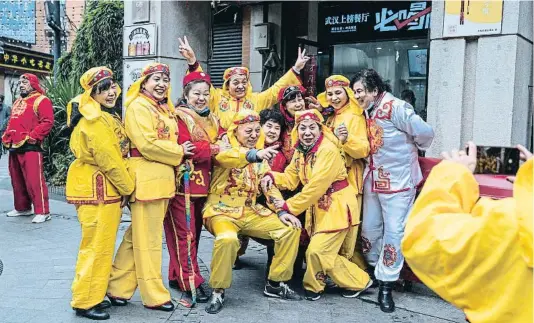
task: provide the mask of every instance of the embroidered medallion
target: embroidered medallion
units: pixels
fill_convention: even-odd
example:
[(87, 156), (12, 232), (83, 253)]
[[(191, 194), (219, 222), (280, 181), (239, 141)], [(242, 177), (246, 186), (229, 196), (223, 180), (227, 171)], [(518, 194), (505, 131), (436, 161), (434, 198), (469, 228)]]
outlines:
[(170, 133), (169, 128), (165, 123), (165, 122), (158, 117), (157, 129), (157, 133), (158, 139), (163, 139), (167, 140), (170, 139)]
[(384, 170), (383, 166), (379, 166), (381, 167), (378, 167), (378, 179), (374, 181), (374, 189), (384, 191), (389, 191), (390, 189), (390, 173)]
[(384, 144), (383, 137), (384, 132), (382, 127), (378, 125), (374, 119), (368, 119), (368, 134), (370, 146), (370, 153), (373, 154), (377, 153), (378, 151), (383, 145)]
[(223, 98), (219, 104), (219, 109), (224, 112), (229, 110), (230, 106), (228, 101), (224, 98)]
[(245, 102), (243, 104), (243, 108), (246, 109), (253, 109), (253, 106), (251, 102), (247, 100), (245, 100)]
[(366, 237), (362, 236), (362, 250), (363, 254), (368, 254), (370, 251), (372, 247), (371, 242)]
[(384, 245), (384, 250), (383, 263), (385, 266), (390, 267), (394, 265), (396, 263), (397, 259), (397, 254), (396, 249), (393, 245), (389, 244)]
[(318, 204), (319, 208), (325, 211), (328, 211), (332, 203), (332, 199), (330, 193), (328, 193), (324, 195), (318, 200)]

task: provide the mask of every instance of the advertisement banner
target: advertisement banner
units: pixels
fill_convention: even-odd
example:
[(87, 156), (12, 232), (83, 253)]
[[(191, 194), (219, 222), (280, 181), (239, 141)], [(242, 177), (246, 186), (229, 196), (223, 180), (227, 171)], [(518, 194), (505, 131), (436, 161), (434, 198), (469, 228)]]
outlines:
[(460, 0), (450, 1), (445, 1), (445, 10), (443, 32), (443, 37), (457, 37), (474, 36), (500, 34), (501, 30), (503, 6), (503, 0), (480, 1)]
[(351, 2), (324, 2), (319, 11), (319, 41), (322, 45), (380, 40), (425, 38), (428, 34), (432, 9), (431, 2), (423, 1), (353, 1)]
[(154, 56), (156, 55), (156, 24), (139, 24), (141, 25), (136, 25), (124, 27), (123, 42), (123, 57), (129, 57)]

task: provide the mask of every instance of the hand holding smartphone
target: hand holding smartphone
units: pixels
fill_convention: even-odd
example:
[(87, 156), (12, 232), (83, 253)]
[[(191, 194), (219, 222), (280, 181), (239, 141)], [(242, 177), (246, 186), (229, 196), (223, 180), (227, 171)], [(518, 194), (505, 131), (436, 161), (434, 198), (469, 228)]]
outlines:
[[(477, 163), (474, 174), (512, 175), (515, 175), (520, 167), (520, 152), (518, 148), (512, 147), (490, 146), (477, 146)], [(467, 147), (467, 154), (469, 154), (469, 147)]]

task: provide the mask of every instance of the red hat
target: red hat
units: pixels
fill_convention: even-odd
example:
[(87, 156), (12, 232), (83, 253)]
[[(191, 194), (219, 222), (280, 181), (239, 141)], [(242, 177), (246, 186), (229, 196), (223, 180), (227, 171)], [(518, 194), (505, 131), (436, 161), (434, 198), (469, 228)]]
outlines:
[(36, 91), (42, 94), (45, 94), (45, 92), (40, 86), (38, 77), (35, 75), (30, 73), (26, 73), (21, 76), (23, 77), (29, 81), (32, 88)]
[(204, 81), (210, 85), (211, 85), (211, 81), (210, 77), (207, 73), (203, 72), (192, 72), (184, 76), (183, 83), (184, 88), (188, 83), (189, 83), (193, 81), (200, 80)]

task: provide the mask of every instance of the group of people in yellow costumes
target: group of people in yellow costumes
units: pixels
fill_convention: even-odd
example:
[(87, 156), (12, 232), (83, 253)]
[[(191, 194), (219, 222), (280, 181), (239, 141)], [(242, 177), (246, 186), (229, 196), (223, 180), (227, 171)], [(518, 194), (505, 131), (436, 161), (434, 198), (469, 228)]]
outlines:
[[(161, 63), (151, 63), (142, 70), (141, 76), (128, 90), (124, 104), (125, 116), (123, 122), (112, 110), (121, 91), (108, 67), (96, 67), (87, 71), (79, 81), (85, 91), (68, 103), (67, 124), (72, 130), (70, 148), (76, 158), (68, 170), (67, 200), (75, 205), (82, 230), (82, 235), (73, 284), (71, 305), (77, 315), (102, 321), (110, 317), (106, 309), (112, 306), (127, 306), (138, 286), (143, 305), (151, 310), (174, 311), (174, 304), (161, 276), (163, 231), (170, 255), (169, 286), (189, 293), (193, 303), (207, 303), (206, 312), (213, 314), (221, 312), (232, 281), (232, 269), (241, 246), (239, 235), (274, 241), (274, 250), (263, 292), (265, 296), (294, 301), (303, 299), (289, 285), (299, 249), (305, 247), (306, 268), (303, 279), (305, 299), (317, 301), (328, 286), (337, 285), (343, 297), (354, 298), (375, 285), (375, 273), (395, 275), (391, 268), (379, 269), (378, 263), (399, 266), (387, 250), (389, 244), (382, 247), (376, 269), (367, 265), (369, 249), (357, 250), (362, 204), (369, 158), (388, 141), (389, 132), (376, 139), (380, 132), (369, 116), (376, 114), (384, 120), (384, 93), (361, 79), (350, 81), (342, 75), (333, 75), (325, 81), (326, 91), (315, 98), (306, 98), (299, 75), (309, 58), (300, 49), (295, 65), (267, 91), (253, 93), (246, 67), (236, 67), (225, 70), (223, 88), (215, 89), (197, 61), (185, 37), (178, 49), (189, 65), (182, 83), (184, 96), (175, 106), (170, 98), (170, 67)], [(474, 156), (454, 151), (431, 175), (410, 216), (398, 215), (406, 227), (401, 251), (417, 275), (439, 294), (465, 311), (470, 322), (491, 322), (532, 315), (532, 289), (525, 291), (519, 303), (517, 293), (528, 279), (532, 283), (532, 208), (515, 207), (518, 202), (532, 205), (532, 158), (523, 166), (517, 177), (514, 198), (498, 202), (478, 200), (476, 183), (469, 172)], [(210, 293), (204, 289), (197, 258), (202, 226), (215, 237), (209, 279)], [(426, 148), (428, 130), (408, 113), (403, 116), (409, 126), (402, 130), (414, 139), (418, 148)], [(124, 206), (130, 207), (132, 220), (114, 258), (115, 242)], [(379, 301), (384, 312), (395, 310), (388, 281), (380, 281)], [(509, 227), (504, 247), (495, 249), (491, 242), (505, 238), (493, 236), (497, 222), (505, 222)], [(504, 280), (509, 274), (495, 268), (489, 258), (506, 264), (505, 268), (522, 277), (522, 283), (512, 286)], [(505, 286), (510, 286), (508, 299), (498, 298)], [(482, 268), (480, 272), (467, 274), (474, 262)], [(482, 287), (490, 297), (480, 299), (475, 296)], [(402, 113), (392, 102), (390, 113)], [(270, 108), (280, 102), (280, 109)], [(436, 267), (437, 262), (449, 264)]]

